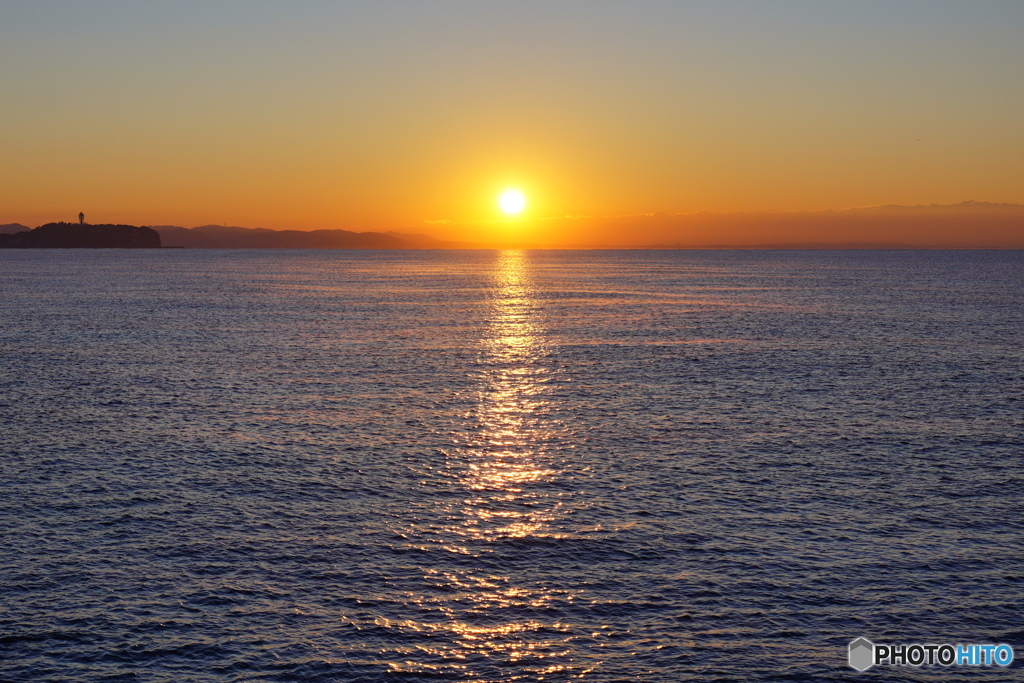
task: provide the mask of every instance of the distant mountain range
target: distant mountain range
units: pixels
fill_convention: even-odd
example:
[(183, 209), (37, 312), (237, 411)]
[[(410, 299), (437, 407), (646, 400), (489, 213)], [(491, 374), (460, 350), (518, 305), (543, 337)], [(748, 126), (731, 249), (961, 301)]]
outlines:
[(165, 247), (233, 249), (265, 249), (269, 248), (316, 249), (422, 249), (458, 248), (466, 245), (460, 243), (443, 241), (424, 235), (389, 232), (354, 232), (337, 229), (329, 229), (308, 231), (292, 230), (277, 230), (231, 226), (207, 225), (190, 229), (178, 226), (150, 226), (159, 232)]

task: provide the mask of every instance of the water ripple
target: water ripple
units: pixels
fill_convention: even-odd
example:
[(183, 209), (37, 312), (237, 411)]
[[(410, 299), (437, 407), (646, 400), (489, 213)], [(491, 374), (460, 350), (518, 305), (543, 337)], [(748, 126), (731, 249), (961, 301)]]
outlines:
[[(1020, 622), (1024, 421), (1021, 405), (1024, 265), (1018, 252), (230, 252), (170, 250), (148, 253), (29, 251), (0, 253), (0, 602), (0, 679), (16, 681), (522, 681), (855, 680), (845, 648), (857, 636), (896, 642), (1007, 642), (1024, 652)], [(887, 669), (890, 680), (1007, 680), (1014, 669)]]

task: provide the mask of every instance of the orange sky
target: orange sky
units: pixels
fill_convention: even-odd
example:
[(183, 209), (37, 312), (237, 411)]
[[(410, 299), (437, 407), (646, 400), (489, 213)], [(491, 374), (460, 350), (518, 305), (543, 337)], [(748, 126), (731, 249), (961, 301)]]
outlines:
[[(1023, 47), (1024, 3), (916, 1), (897, 3), (588, 1), (493, 3), (439, 1), (435, 3), (181, 2), (161, 6), (106, 0), (90, 3), (48, 1), (0, 7), (0, 88), (0, 221), (36, 225), (85, 213), (92, 222), (193, 225), (216, 223), (283, 229), (399, 230), (472, 241), (519, 240), (526, 231), (543, 244), (605, 243), (624, 232), (672, 243), (702, 229), (728, 243), (790, 240), (804, 234), (782, 224), (750, 236), (724, 218), (713, 228), (630, 216), (706, 212), (807, 212), (886, 204), (954, 204), (968, 199), (1024, 204)], [(508, 185), (521, 188), (530, 198), (525, 224), (500, 223), (494, 198)]]

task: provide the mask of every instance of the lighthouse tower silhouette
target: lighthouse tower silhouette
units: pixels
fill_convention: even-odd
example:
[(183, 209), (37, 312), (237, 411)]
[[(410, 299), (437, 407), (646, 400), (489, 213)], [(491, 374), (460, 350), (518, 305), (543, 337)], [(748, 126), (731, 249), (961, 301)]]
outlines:
[(80, 225), (84, 225), (84, 217), (85, 217), (83, 212), (80, 212), (78, 216)]

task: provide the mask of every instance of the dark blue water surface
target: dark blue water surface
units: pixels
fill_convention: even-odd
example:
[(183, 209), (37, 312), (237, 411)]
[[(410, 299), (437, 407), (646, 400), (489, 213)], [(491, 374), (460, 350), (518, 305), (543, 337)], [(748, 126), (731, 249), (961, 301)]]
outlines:
[[(1018, 678), (1024, 653), (1024, 263), (1023, 252), (644, 252), (55, 251), (0, 252), (0, 681), (559, 681), (822, 680), (989, 681)], [(1010, 643), (1019, 653), (1011, 668), (880, 667), (859, 675), (846, 664), (847, 644), (859, 635), (881, 643)]]

